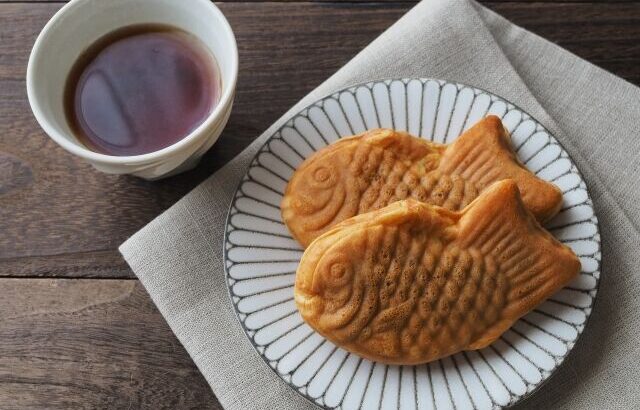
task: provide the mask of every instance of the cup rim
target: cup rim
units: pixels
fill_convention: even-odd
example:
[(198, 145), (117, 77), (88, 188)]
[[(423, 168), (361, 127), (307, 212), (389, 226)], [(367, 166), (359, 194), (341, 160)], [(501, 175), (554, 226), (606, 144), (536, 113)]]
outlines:
[(231, 57), (230, 79), (227, 86), (223, 88), (223, 92), (216, 106), (202, 123), (187, 135), (174, 143), (159, 150), (143, 154), (127, 156), (118, 156), (99, 153), (83, 147), (70, 141), (53, 127), (41, 110), (41, 104), (34, 92), (35, 73), (34, 62), (37, 55), (42, 52), (42, 43), (51, 30), (55, 27), (58, 21), (71, 9), (93, 0), (72, 0), (56, 12), (45, 25), (39, 34), (33, 46), (29, 57), (26, 76), (27, 95), (31, 109), (37, 121), (46, 134), (64, 149), (73, 154), (90, 161), (106, 164), (131, 165), (151, 162), (166, 157), (186, 147), (195, 140), (208, 128), (215, 124), (224, 113), (227, 107), (232, 101), (234, 97), (238, 73), (238, 50), (235, 35), (228, 21), (220, 9), (212, 2), (208, 0), (193, 0), (210, 9), (220, 20), (222, 30), (228, 34), (231, 41), (229, 45)]

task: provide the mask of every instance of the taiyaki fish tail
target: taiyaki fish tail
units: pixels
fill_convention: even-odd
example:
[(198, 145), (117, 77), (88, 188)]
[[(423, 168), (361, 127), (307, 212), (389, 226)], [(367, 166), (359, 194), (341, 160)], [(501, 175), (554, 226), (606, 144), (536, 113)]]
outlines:
[(444, 174), (457, 175), (474, 184), (480, 192), (496, 181), (510, 178), (516, 182), (526, 206), (536, 217), (541, 222), (547, 221), (559, 211), (562, 201), (562, 193), (556, 186), (539, 178), (520, 163), (511, 145), (510, 136), (497, 116), (491, 115), (478, 122), (447, 147), (440, 164), (440, 168)]
[(505, 294), (504, 306), (497, 322), (487, 329), (468, 348), (477, 349), (487, 346), (503, 333), (518, 319), (575, 278), (581, 267), (579, 260), (572, 250), (558, 241), (548, 232), (541, 227), (539, 223), (527, 209), (519, 193), (519, 189), (514, 180), (503, 180), (492, 185), (463, 211), (458, 223), (460, 248), (477, 249), (485, 256), (485, 260), (492, 260), (498, 281), (505, 281), (507, 290)]

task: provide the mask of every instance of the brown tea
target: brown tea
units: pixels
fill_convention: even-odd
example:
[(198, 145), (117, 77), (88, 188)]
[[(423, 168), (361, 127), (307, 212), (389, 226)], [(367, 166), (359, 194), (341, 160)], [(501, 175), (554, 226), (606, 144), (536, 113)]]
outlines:
[(118, 30), (101, 38), (82, 54), (73, 67), (66, 83), (65, 92), (65, 109), (68, 121), (79, 140), (89, 148), (100, 153), (121, 156), (136, 155), (153, 152), (173, 144), (186, 136), (203, 122), (218, 102), (221, 86), (216, 62), (204, 44), (190, 34), (171, 27), (159, 25), (135, 25)]

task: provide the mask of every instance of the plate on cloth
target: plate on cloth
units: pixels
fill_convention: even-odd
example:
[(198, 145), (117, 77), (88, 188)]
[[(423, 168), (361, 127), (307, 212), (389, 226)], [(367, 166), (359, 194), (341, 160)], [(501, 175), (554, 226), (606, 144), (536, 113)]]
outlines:
[[(432, 79), (403, 79), (374, 82), (350, 87), (318, 101), (294, 115), (266, 141), (253, 160), (234, 197), (227, 220), (224, 247), (226, 278), (232, 302), (247, 336), (265, 362), (292, 388), (317, 405), (331, 409), (489, 409), (509, 406), (523, 399), (543, 383), (563, 361), (584, 329), (596, 295), (600, 272), (600, 239), (597, 219), (583, 178), (565, 150), (537, 121), (514, 105), (486, 91), (465, 85)], [(466, 129), (488, 114), (498, 115), (511, 133), (513, 144), (521, 161), (538, 176), (559, 186), (565, 195), (562, 210), (546, 226), (554, 236), (574, 250), (581, 260), (583, 270), (574, 281), (521, 319), (489, 347), (476, 351), (466, 351), (425, 365), (413, 366), (394, 366), (368, 361), (337, 347), (310, 328), (297, 312), (293, 297), (295, 270), (304, 251), (291, 236), (281, 219), (280, 204), (288, 180), (304, 159), (331, 142), (373, 128), (393, 128), (442, 143), (450, 143)]]

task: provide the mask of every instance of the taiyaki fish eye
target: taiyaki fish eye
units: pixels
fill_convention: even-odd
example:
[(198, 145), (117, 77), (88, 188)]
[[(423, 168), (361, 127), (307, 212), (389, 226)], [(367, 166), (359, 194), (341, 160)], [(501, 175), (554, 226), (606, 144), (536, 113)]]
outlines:
[(338, 280), (342, 278), (347, 272), (347, 268), (344, 263), (337, 262), (330, 266), (330, 276), (333, 278)]
[(330, 258), (330, 260), (323, 261), (320, 271), (325, 285), (330, 288), (338, 288), (343, 287), (349, 283), (352, 277), (353, 270), (345, 255), (337, 254)]
[(310, 181), (312, 186), (319, 188), (329, 188), (336, 184), (337, 179), (335, 170), (323, 165), (320, 165), (310, 170)]
[(321, 183), (327, 181), (330, 177), (331, 175), (329, 170), (325, 167), (319, 167), (314, 170), (313, 175), (315, 181)]

